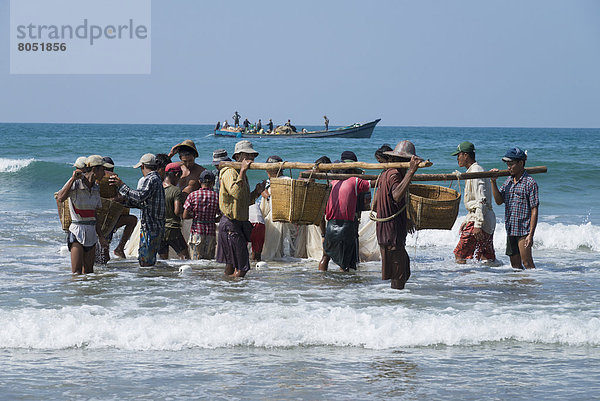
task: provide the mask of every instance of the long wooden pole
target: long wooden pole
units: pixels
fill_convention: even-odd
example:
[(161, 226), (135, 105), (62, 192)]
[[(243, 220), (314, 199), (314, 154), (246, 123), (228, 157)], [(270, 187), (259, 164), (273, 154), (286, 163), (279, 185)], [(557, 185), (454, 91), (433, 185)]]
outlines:
[[(477, 178), (484, 178), (508, 176), (511, 174), (506, 170), (500, 170), (496, 172), (485, 171), (485, 172), (437, 174), (414, 174), (412, 181), (447, 181), (460, 179), (463, 180)], [(326, 179), (331, 180), (343, 180), (352, 177), (358, 177), (367, 180), (375, 180), (379, 177), (377, 175), (359, 174), (343, 174), (316, 172), (312, 173), (312, 178), (322, 180)], [(543, 166), (537, 166), (535, 167), (528, 167), (524, 169), (530, 174), (547, 173), (547, 167)], [(300, 173), (300, 178), (307, 178), (311, 177), (311, 172), (306, 171)]]
[[(273, 163), (252, 163), (249, 168), (255, 170), (269, 170), (300, 169), (305, 170), (314, 169), (319, 171), (342, 170), (355, 168), (368, 169), (375, 169), (379, 170), (387, 168), (409, 168), (409, 162), (377, 163), (355, 162), (331, 163), (320, 163), (320, 164), (296, 162), (285, 162)], [(237, 169), (241, 168), (241, 162), (220, 162), (217, 168), (221, 169), (224, 167), (232, 167)], [(428, 160), (420, 163), (418, 168), (429, 167), (434, 164)]]

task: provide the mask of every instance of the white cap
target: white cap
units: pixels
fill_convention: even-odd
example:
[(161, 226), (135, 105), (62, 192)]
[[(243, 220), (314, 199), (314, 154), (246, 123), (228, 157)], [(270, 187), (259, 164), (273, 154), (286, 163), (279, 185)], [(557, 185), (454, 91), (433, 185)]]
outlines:
[(111, 168), (115, 166), (114, 165), (106, 162), (103, 160), (102, 156), (98, 155), (92, 155), (87, 157), (86, 162), (86, 166), (89, 167), (102, 166), (107, 168)]
[(142, 166), (142, 164), (156, 166), (157, 164), (156, 157), (154, 154), (148, 153), (142, 156), (137, 164), (134, 165), (133, 168), (138, 168)]
[(73, 167), (78, 168), (76, 169), (81, 169), (86, 167), (87, 157), (81, 156), (82, 157), (78, 157), (73, 165)]

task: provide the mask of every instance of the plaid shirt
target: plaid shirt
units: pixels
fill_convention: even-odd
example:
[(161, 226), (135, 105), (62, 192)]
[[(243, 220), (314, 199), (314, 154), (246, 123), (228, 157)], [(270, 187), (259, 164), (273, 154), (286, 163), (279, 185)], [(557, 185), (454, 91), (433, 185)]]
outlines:
[(209, 235), (216, 236), (216, 227), (215, 218), (219, 212), (219, 197), (218, 193), (212, 190), (204, 188), (198, 190), (191, 193), (187, 198), (184, 204), (184, 208), (190, 211), (193, 215), (193, 221), (191, 227), (191, 234)]
[(505, 224), (507, 235), (512, 236), (524, 236), (528, 234), (530, 230), (531, 209), (539, 206), (538, 188), (537, 184), (533, 178), (525, 171), (516, 183), (513, 182), (513, 177), (509, 177), (499, 190), (504, 200), (505, 206)]
[(137, 191), (124, 184), (119, 188), (119, 193), (126, 198), (126, 206), (138, 208), (142, 210), (141, 221), (141, 229), (146, 232), (158, 234), (164, 231), (165, 221), (165, 195), (161, 179), (157, 172), (152, 171), (140, 180)]

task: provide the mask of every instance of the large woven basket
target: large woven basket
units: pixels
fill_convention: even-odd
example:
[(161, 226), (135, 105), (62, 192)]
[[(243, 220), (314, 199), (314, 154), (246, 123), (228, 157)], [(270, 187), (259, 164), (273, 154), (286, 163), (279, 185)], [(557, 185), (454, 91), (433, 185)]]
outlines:
[(410, 194), (410, 205), (408, 209), (408, 215), (417, 230), (430, 229), (443, 229), (450, 230), (454, 224), (458, 214), (461, 195), (455, 190), (450, 188), (434, 185), (414, 184), (410, 184), (409, 190)]
[(330, 184), (317, 183), (313, 181), (308, 181), (285, 178), (272, 178), (270, 183), (272, 200), (272, 215), (273, 221), (280, 222), (286, 222), (303, 225), (307, 225), (312, 224), (316, 225), (320, 224), (324, 214), (331, 188)]
[(57, 203), (58, 213), (61, 224), (63, 230), (67, 232), (71, 223), (70, 209), (68, 204), (69, 200), (67, 199), (62, 202), (58, 202), (57, 198), (59, 193), (55, 193), (54, 196)]
[(104, 238), (108, 238), (115, 226), (124, 209), (123, 205), (117, 202), (105, 198), (101, 198), (102, 203), (102, 207), (96, 210), (96, 218), (101, 227), (100, 231)]

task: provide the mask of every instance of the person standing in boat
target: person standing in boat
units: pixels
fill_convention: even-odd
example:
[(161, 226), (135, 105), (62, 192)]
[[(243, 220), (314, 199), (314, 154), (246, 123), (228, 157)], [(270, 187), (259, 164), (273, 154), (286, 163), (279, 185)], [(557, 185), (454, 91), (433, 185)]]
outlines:
[(262, 128), (262, 123), (260, 118), (256, 124), (256, 131), (259, 132)]
[(328, 131), (329, 121), (329, 120), (325, 114), (323, 117), (324, 118), (325, 130), (326, 131)]
[[(463, 264), (474, 256), (479, 260), (494, 262), (496, 258), (493, 243), (493, 235), (496, 223), (496, 217), (492, 207), (492, 191), (489, 179), (485, 178), (466, 179), (464, 189), (464, 205), (468, 212), (460, 229), (460, 239), (454, 251), (456, 263)], [(450, 155), (456, 156), (459, 167), (467, 167), (467, 173), (486, 171), (475, 161), (475, 147), (470, 141), (460, 142), (455, 152)]]
[(244, 130), (247, 131), (249, 129), (250, 123), (248, 119), (246, 118), (243, 123)]
[(401, 162), (410, 161), (409, 169), (391, 168), (383, 171), (379, 177), (373, 208), (377, 215), (376, 219), (376, 235), (380, 247), (382, 266), (382, 280), (391, 280), (391, 289), (403, 289), (410, 276), (410, 259), (405, 247), (407, 233), (412, 230), (412, 225), (408, 219), (406, 209), (407, 205), (409, 185), (422, 159), (415, 155), (416, 151), (411, 141), (400, 141), (393, 150), (384, 152), (388, 157), (390, 162)]
[(273, 131), (274, 125), (271, 118), (270, 117), (268, 125), (269, 131), (270, 132), (272, 133)]
[(232, 117), (232, 118), (234, 122), (234, 128), (238, 128), (239, 126), (240, 115), (237, 110)]

